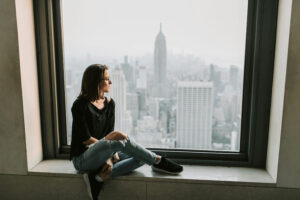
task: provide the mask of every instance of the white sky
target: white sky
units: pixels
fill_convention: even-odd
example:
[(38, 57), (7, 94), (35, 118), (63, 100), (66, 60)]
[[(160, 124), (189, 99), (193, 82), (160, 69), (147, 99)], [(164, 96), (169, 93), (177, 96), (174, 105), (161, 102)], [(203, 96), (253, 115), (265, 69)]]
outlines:
[(135, 56), (139, 56), (149, 53), (153, 53), (155, 37), (159, 31), (159, 24), (162, 23), (162, 29), (167, 41), (167, 50), (176, 53), (189, 53), (201, 57), (207, 61), (216, 63), (220, 62), (243, 65), (245, 44), (246, 28), (247, 6), (248, 0), (137, 0), (62, 0), (63, 12), (64, 39), (66, 51), (77, 51), (77, 54), (85, 54), (88, 52), (93, 55), (96, 53), (102, 56), (115, 57), (123, 57), (124, 55)]

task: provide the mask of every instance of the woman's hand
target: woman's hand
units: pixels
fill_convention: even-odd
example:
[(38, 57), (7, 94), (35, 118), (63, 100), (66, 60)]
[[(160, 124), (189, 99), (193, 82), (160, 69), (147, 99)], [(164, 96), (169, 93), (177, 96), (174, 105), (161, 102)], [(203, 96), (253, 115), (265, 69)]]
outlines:
[(115, 163), (119, 161), (120, 161), (120, 159), (118, 155), (118, 153), (115, 153), (113, 156), (113, 163)]
[(96, 143), (98, 140), (96, 138), (92, 137), (91, 136), (88, 140), (81, 142), (86, 145), (90, 145)]

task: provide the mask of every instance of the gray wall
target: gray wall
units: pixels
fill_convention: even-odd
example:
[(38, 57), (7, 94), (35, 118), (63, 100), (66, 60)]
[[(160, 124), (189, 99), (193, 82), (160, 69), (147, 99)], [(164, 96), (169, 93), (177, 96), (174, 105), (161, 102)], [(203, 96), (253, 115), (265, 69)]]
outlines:
[(300, 0), (294, 0), (293, 3), (291, 19), (288, 54), (287, 66), (286, 73), (286, 78), (283, 115), (282, 124), (281, 141), (279, 154), (278, 177), (278, 185), (281, 187), (291, 187), (300, 188), (300, 117)]
[[(192, 200), (266, 200), (300, 200), (300, 189), (266, 187), (257, 187), (217, 184), (193, 184), (179, 183), (161, 182), (125, 181), (119, 180), (109, 182), (101, 193), (99, 199), (103, 200), (107, 199), (112, 200)], [(0, 175), (0, 180), (1, 182), (5, 181), (5, 185), (0, 187), (0, 198), (4, 200), (25, 200), (39, 199), (48, 200), (66, 200), (70, 199), (75, 200), (88, 200), (84, 183), (81, 179), (78, 178), (34, 176), (22, 176)]]
[(0, 110), (0, 132), (1, 136), (0, 143), (0, 174), (27, 174), (27, 162), (26, 155), (25, 136), (24, 117), (22, 99), (21, 77), (20, 72), (19, 52), (18, 45), (18, 37), (16, 15), (15, 2), (11, 0), (0, 0), (0, 38), (1, 43), (0, 48), (0, 100), (1, 103)]

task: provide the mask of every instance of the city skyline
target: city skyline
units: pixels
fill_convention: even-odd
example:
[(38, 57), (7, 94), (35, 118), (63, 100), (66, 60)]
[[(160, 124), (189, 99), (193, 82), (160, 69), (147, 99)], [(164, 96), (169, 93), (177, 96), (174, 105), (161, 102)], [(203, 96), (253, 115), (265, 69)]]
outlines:
[[(137, 62), (132, 62), (128, 60), (128, 55), (124, 56), (123, 61), (113, 66), (110, 70), (110, 77), (113, 83), (110, 91), (107, 95), (113, 98), (116, 103), (115, 126), (115, 130), (119, 130), (135, 138), (137, 142), (147, 147), (164, 148), (171, 148), (213, 150), (222, 150), (239, 151), (241, 103), (242, 80), (240, 76), (242, 72), (238, 66), (231, 65), (227, 72), (227, 79), (224, 79), (224, 70), (216, 65), (211, 64), (202, 66), (198, 73), (170, 74), (160, 73), (163, 70), (166, 70), (168, 61), (166, 55), (166, 36), (163, 36), (161, 26), (159, 32), (156, 36), (156, 40), (154, 44), (153, 67), (147, 68)], [(67, 108), (70, 109), (72, 102), (72, 98), (76, 98), (76, 86), (78, 94), (79, 82), (82, 74), (73, 68), (71, 71), (67, 66), (66, 73)], [(69, 109), (67, 115), (69, 137), (70, 139), (71, 117)], [(152, 88), (157, 88), (164, 92), (164, 96), (153, 92)], [(164, 77), (154, 77), (158, 73), (164, 74)], [(164, 82), (156, 82), (164, 78)]]
[[(122, 59), (116, 59), (115, 53), (107, 52), (102, 54), (100, 50), (90, 53), (94, 49), (90, 47), (88, 52), (82, 47), (81, 55), (77, 56), (76, 51), (72, 46), (76, 40), (72, 42), (72, 35), (66, 31), (65, 52), (67, 104), (67, 125), (70, 143), (70, 132), (72, 117), (69, 110), (79, 91), (82, 74), (85, 67), (93, 63), (102, 63), (110, 66), (109, 73), (112, 81), (111, 90), (107, 95), (113, 98), (116, 102), (115, 117), (115, 129), (123, 132), (134, 138), (137, 142), (146, 147), (163, 148), (174, 148), (231, 151), (239, 151), (240, 130), (243, 72), (243, 62), (236, 64), (232, 57), (227, 57), (230, 61), (228, 65), (224, 63), (220, 66), (217, 62), (207, 62), (207, 55), (196, 56), (172, 52), (171, 48), (176, 44), (172, 38), (177, 32), (165, 33), (165, 28), (160, 21), (157, 25), (156, 31), (149, 40), (141, 45), (152, 42), (152, 53), (145, 54), (145, 48), (139, 55), (146, 55), (136, 59), (130, 59), (137, 54), (122, 50), (122, 44), (117, 41), (121, 39), (132, 42), (128, 49), (134, 49), (139, 40), (135, 35), (135, 41), (131, 41), (132, 37), (114, 39), (115, 33), (110, 30), (97, 37), (102, 38), (109, 32), (108, 40), (115, 40), (109, 48), (103, 44), (102, 49), (113, 48), (117, 51), (122, 51)], [(183, 36), (186, 41), (195, 39), (187, 33)], [(240, 59), (243, 59), (244, 50), (240, 48)], [(244, 38), (242, 38), (241, 46), (245, 47)], [(99, 42), (91, 37), (88, 41)], [(134, 30), (127, 27), (121, 31)], [(148, 28), (152, 26), (147, 24)], [(232, 51), (228, 53), (233, 55)]]

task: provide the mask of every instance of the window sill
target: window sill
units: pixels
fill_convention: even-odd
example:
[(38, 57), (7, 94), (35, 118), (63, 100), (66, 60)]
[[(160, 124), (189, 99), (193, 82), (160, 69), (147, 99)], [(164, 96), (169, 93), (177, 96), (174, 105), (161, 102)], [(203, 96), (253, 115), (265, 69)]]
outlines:
[[(121, 176), (114, 179), (117, 180), (128, 180), (150, 182), (166, 182), (191, 183), (214, 184), (221, 184), (253, 186), (262, 186), (273, 187), (277, 184), (268, 173), (268, 172), (262, 169), (239, 167), (206, 166), (187, 165), (183, 165), (184, 170), (181, 174), (176, 176), (170, 175), (160, 174), (152, 171), (148, 165), (144, 165), (130, 174), (125, 176)], [(82, 175), (77, 173), (73, 166), (71, 162), (67, 160), (59, 160), (45, 160), (41, 162), (30, 170), (28, 171), (29, 175), (44, 176), (51, 176), (68, 177), (81, 178)]]

